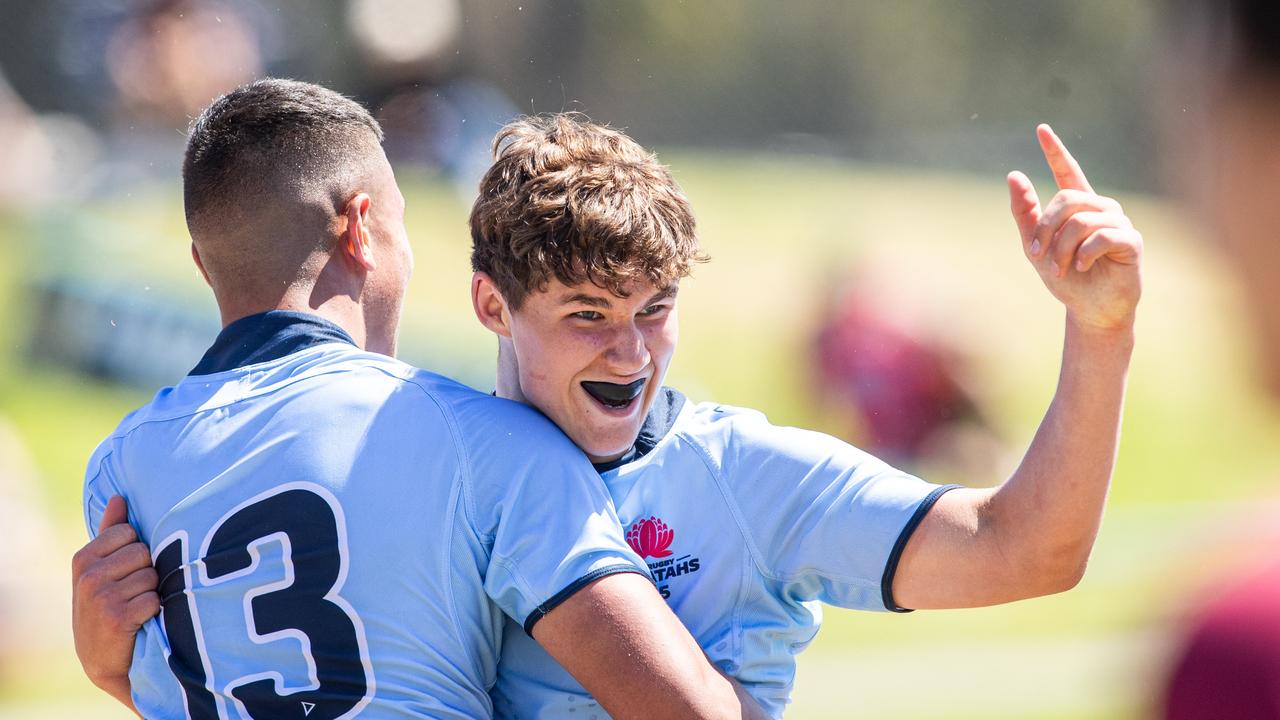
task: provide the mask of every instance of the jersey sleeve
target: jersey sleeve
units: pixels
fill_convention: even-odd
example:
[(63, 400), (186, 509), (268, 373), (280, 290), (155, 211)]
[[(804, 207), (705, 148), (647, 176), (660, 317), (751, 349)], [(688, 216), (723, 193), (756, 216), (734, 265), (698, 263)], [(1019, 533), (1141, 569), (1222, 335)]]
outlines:
[(83, 492), (83, 510), (88, 535), (91, 539), (96, 538), (99, 526), (109, 500), (113, 495), (120, 494), (112, 477), (109, 462), (111, 458), (110, 438), (97, 448), (87, 464)]
[(485, 591), (505, 613), (523, 625), (527, 633), (544, 616), (590, 582), (611, 574), (631, 572), (647, 575), (647, 568), (627, 545), (612, 502), (603, 483), (582, 452), (540, 414), (508, 401), (492, 400), (505, 406), (503, 427), (474, 433), (462, 428), (467, 435), (469, 508), (479, 533), (492, 540), (490, 563), (484, 582)]
[(769, 574), (790, 587), (788, 591), (841, 607), (870, 610), (908, 611), (895, 604), (891, 591), (898, 560), (913, 531), (941, 495), (957, 486), (937, 486), (898, 470), (844, 442), (821, 433), (772, 425), (755, 413), (736, 418), (725, 444), (723, 476), (734, 479), (735, 495), (745, 515), (743, 522)]

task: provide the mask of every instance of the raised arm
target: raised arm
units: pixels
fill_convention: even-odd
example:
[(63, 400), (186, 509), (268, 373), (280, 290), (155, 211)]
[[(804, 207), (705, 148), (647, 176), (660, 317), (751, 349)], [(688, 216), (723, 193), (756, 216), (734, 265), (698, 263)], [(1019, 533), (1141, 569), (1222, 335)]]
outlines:
[(739, 685), (723, 676), (712, 664), (647, 579), (637, 573), (610, 575), (584, 588), (549, 613), (533, 627), (534, 638), (590, 692), (612, 718), (681, 718), (763, 719), (769, 717)]
[(992, 489), (959, 489), (943, 495), (922, 522), (905, 547), (892, 587), (896, 602), (906, 608), (946, 608), (990, 605), (1063, 591), (1076, 585), (1083, 574), (1099, 527), (1116, 457), (1126, 377), (1134, 341), (1134, 314), (1141, 292), (1142, 239), (1115, 200), (1094, 193), (1078, 164), (1048, 125), (1040, 125), (1036, 133), (1060, 191), (1042, 208), (1030, 180), (1018, 171), (1008, 176), (1012, 212), (1021, 236), (1023, 251), (1051, 293), (1066, 307), (1062, 368), (1054, 398), (1019, 467), (1003, 485)]

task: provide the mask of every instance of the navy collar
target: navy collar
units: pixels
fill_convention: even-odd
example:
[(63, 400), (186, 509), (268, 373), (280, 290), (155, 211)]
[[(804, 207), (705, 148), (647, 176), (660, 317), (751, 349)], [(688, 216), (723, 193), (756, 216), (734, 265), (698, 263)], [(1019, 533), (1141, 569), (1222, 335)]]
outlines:
[(662, 387), (643, 423), (639, 434), (633, 446), (620, 457), (614, 460), (593, 465), (598, 472), (602, 473), (615, 469), (645, 456), (669, 433), (686, 401), (685, 395), (670, 387)]
[(224, 328), (190, 375), (208, 375), (281, 358), (310, 347), (326, 343), (343, 342), (355, 346), (353, 339), (339, 326), (319, 316), (294, 311), (274, 310), (238, 319)]

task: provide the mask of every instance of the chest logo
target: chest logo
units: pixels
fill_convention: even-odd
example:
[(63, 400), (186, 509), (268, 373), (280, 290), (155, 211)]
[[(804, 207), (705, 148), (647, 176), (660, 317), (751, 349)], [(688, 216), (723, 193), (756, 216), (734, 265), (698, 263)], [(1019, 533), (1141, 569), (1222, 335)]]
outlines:
[(678, 557), (673, 557), (674, 553), (669, 549), (674, 539), (674, 531), (662, 519), (652, 516), (635, 520), (626, 531), (626, 540), (630, 546), (646, 563), (661, 595), (666, 599), (670, 599), (672, 595), (670, 584), (671, 579), (700, 571), (700, 559), (688, 554)]
[(651, 516), (646, 519), (637, 520), (631, 525), (626, 534), (626, 539), (631, 548), (643, 559), (654, 558), (663, 558), (673, 555), (669, 549), (674, 539), (674, 531), (658, 518)]

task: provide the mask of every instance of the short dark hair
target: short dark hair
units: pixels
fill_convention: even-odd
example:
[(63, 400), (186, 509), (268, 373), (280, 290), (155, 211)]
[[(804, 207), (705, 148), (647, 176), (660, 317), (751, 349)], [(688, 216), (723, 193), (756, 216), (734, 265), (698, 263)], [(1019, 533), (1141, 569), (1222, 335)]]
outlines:
[(238, 190), (281, 189), (305, 195), (313, 184), (331, 185), (334, 177), (351, 171), (349, 164), (381, 143), (383, 136), (380, 126), (363, 106), (337, 92), (309, 83), (294, 80), (267, 78), (239, 87), (216, 100), (191, 123), (183, 166), (184, 205), (188, 224), (192, 228), (206, 213), (215, 212)]
[(669, 172), (653, 155), (619, 130), (594, 123), (578, 113), (561, 113), (518, 119), (503, 127), (494, 141), (495, 161), (484, 177), (470, 217), (473, 270), (488, 273), (508, 303), (518, 310), (528, 293), (543, 290), (552, 277), (569, 286), (588, 280), (622, 298), (630, 282), (641, 280), (663, 289), (689, 274), (693, 264), (707, 260), (697, 241), (694, 216), (689, 203)]

